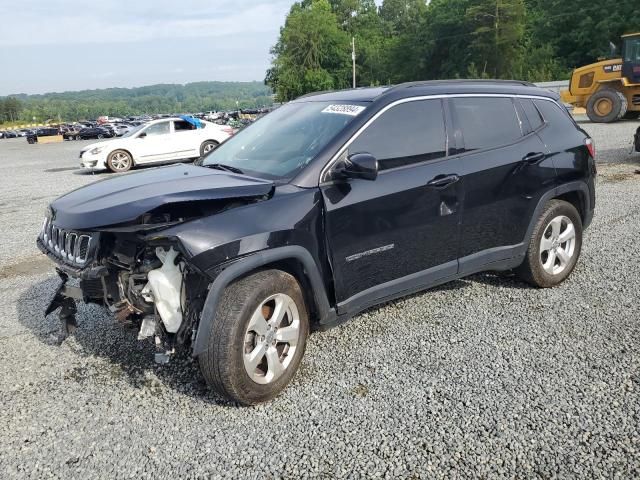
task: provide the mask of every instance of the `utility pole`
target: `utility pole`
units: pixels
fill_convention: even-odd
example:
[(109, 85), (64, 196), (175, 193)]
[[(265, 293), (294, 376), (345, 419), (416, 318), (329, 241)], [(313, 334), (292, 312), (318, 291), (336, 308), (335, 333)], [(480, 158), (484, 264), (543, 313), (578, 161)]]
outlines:
[(500, 0), (496, 0), (495, 22), (495, 45), (496, 55), (495, 74), (495, 78), (498, 78), (500, 60), (499, 39), (499, 4)]
[(353, 80), (352, 84), (354, 89), (356, 88), (356, 62), (355, 41), (355, 37), (352, 37), (352, 64)]

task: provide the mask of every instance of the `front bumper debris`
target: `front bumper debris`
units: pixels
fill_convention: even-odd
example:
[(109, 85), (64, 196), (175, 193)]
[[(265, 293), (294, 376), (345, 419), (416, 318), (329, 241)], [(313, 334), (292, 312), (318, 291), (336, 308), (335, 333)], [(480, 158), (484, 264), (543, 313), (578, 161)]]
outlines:
[(70, 334), (74, 333), (77, 327), (77, 322), (75, 316), (77, 312), (76, 300), (82, 300), (83, 297), (81, 288), (67, 285), (68, 275), (60, 270), (56, 270), (61, 280), (59, 287), (57, 288), (53, 297), (45, 311), (45, 317), (57, 310), (60, 309), (59, 315), (60, 325), (59, 337), (58, 338), (60, 343), (66, 339)]

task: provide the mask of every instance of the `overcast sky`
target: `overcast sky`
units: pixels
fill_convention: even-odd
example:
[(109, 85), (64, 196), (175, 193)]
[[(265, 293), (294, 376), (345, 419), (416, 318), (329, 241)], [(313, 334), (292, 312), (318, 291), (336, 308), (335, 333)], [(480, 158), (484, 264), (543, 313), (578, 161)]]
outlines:
[(275, 43), (293, 0), (0, 0), (0, 96), (15, 93), (40, 93), (94, 88), (139, 86), (160, 83), (183, 83), (208, 80), (262, 81), (270, 60), (269, 49)]

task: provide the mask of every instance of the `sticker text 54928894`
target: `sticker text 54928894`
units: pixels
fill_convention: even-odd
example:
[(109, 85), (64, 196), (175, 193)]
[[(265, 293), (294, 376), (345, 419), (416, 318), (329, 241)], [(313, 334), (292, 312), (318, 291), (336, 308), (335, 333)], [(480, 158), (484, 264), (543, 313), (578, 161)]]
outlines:
[(352, 116), (356, 116), (366, 108), (364, 106), (343, 104), (333, 104), (335, 105), (330, 105), (323, 109), (321, 113), (330, 113), (347, 115)]

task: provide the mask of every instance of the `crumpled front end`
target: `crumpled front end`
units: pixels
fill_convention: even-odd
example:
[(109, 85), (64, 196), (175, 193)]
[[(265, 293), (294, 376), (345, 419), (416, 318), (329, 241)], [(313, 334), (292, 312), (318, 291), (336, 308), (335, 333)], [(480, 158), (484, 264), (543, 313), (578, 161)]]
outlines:
[[(119, 322), (137, 329), (139, 339), (154, 338), (159, 351), (157, 360), (166, 361), (178, 345), (189, 345), (196, 331), (211, 278), (194, 264), (192, 255), (177, 236), (182, 228), (236, 208), (267, 200), (273, 195), (274, 189), (272, 182), (194, 166), (178, 165), (130, 174), (91, 184), (60, 197), (51, 204), (37, 240), (38, 247), (54, 261), (62, 282), (47, 310), (47, 314), (60, 308), (61, 336), (65, 336), (75, 328), (75, 301), (82, 301), (107, 307)], [(206, 234), (209, 239), (215, 239), (215, 227)]]
[(47, 218), (37, 241), (38, 247), (54, 261), (61, 283), (44, 314), (49, 314), (58, 309), (61, 323), (61, 341), (76, 328), (76, 300), (107, 307), (119, 322), (138, 331), (138, 340), (154, 338), (158, 349), (156, 361), (166, 362), (177, 346), (190, 344), (196, 328), (206, 293), (209, 280), (191, 265), (179, 244), (174, 240), (159, 237), (154, 241), (147, 235), (135, 232), (77, 231), (57, 227), (54, 220)]

